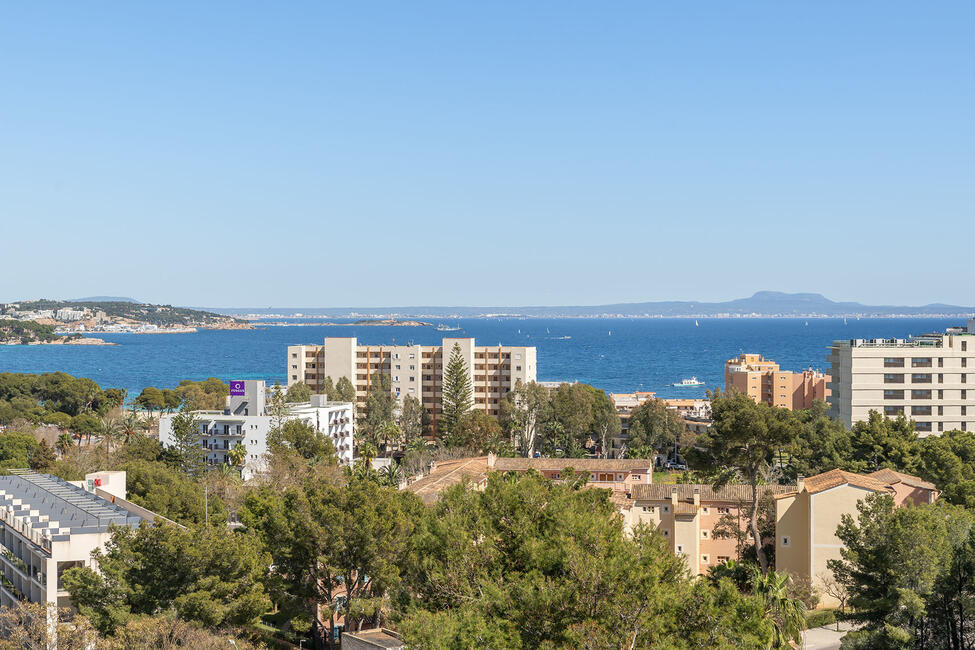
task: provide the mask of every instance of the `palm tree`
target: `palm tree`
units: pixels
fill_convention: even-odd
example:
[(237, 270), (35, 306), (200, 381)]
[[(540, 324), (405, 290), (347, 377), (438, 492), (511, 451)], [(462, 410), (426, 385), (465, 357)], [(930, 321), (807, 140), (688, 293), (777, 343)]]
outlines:
[[(100, 422), (97, 431), (106, 453), (110, 453), (113, 441), (123, 433), (123, 426), (117, 419), (111, 418), (103, 418)], [(90, 443), (90, 433), (89, 435), (89, 445)]]
[(55, 443), (56, 448), (62, 457), (66, 454), (68, 449), (73, 446), (73, 440), (71, 434), (65, 432), (59, 435)]
[(134, 411), (130, 411), (125, 414), (120, 423), (125, 437), (125, 442), (128, 443), (131, 436), (133, 434), (141, 427), (141, 421), (138, 415)]
[(148, 413), (145, 417), (141, 419), (140, 426), (143, 430), (145, 434), (149, 435), (152, 431), (157, 425), (157, 419), (153, 417), (151, 413)]
[(360, 445), (359, 450), (361, 459), (363, 463), (371, 468), (372, 460), (378, 456), (378, 450), (374, 444), (370, 442), (365, 442)]
[(753, 593), (761, 597), (765, 604), (765, 613), (774, 623), (775, 635), (774, 648), (789, 648), (790, 640), (801, 644), (801, 633), (805, 626), (805, 606), (803, 601), (789, 597), (788, 589), (791, 579), (788, 574), (771, 571), (764, 575), (758, 567), (753, 569), (752, 580), (752, 587)]
[(237, 468), (241, 467), (244, 463), (246, 459), (246, 453), (247, 451), (245, 445), (238, 443), (228, 452), (227, 457), (231, 465)]
[(394, 463), (391, 463), (380, 472), (380, 477), (385, 485), (392, 488), (397, 489), (402, 481), (402, 473), (398, 465)]

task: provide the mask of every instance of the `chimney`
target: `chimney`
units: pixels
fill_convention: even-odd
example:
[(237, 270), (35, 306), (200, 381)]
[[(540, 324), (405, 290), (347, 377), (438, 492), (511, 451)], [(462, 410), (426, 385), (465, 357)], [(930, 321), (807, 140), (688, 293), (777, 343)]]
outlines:
[(671, 502), (672, 506), (676, 506), (676, 505), (678, 501), (678, 489), (676, 486), (671, 488)]
[(797, 492), (801, 493), (804, 489), (804, 478), (802, 475), (798, 475), (797, 478)]
[(700, 505), (700, 489), (696, 486), (693, 490), (693, 503), (696, 507)]
[(493, 470), (495, 465), (496, 457), (493, 452), (489, 452), (487, 459), (487, 466), (489, 470)]

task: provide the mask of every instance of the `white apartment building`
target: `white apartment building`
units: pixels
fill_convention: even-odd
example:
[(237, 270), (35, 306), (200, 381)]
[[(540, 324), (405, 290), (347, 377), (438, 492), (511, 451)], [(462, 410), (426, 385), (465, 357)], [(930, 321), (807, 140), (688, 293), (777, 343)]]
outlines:
[(110, 526), (138, 526), (143, 520), (154, 521), (160, 517), (125, 500), (125, 472), (104, 472), (89, 474), (84, 482), (67, 482), (59, 478), (26, 470), (11, 470), (11, 475), (0, 476), (0, 606), (10, 606), (21, 600), (68, 607), (70, 598), (62, 583), (63, 571), (76, 566), (91, 566), (91, 552), (104, 546), (111, 536)]
[(867, 420), (871, 409), (889, 417), (904, 416), (915, 421), (920, 436), (956, 429), (967, 430), (975, 423), (975, 371), (975, 319), (971, 319), (966, 328), (949, 328), (945, 334), (929, 334), (903, 339), (855, 339), (834, 342), (826, 359), (829, 363), (830, 415), (839, 419), (849, 426), (856, 422)]
[[(267, 410), (268, 388), (263, 380), (236, 380), (230, 382), (231, 394), (227, 399), (227, 407), (222, 411), (195, 411), (194, 415), (200, 423), (200, 443), (206, 451), (206, 463), (213, 465), (227, 464), (230, 451), (239, 445), (244, 445), (246, 452), (245, 464), (241, 469), (242, 478), (246, 480), (267, 469), (268, 435), (274, 425), (274, 417)], [(351, 402), (329, 402), (324, 395), (312, 395), (310, 402), (303, 404), (289, 404), (285, 420), (301, 420), (324, 434), (333, 442), (341, 465), (351, 465), (353, 458), (353, 410)], [(167, 414), (160, 417), (159, 440), (163, 446), (172, 446), (172, 420), (175, 414)]]
[(469, 370), (473, 392), (474, 408), (493, 416), (499, 415), (501, 398), (520, 380), (524, 383), (535, 381), (537, 373), (536, 348), (521, 346), (476, 346), (474, 338), (443, 338), (441, 344), (432, 346), (410, 345), (377, 346), (359, 345), (356, 338), (326, 338), (323, 345), (294, 345), (288, 347), (287, 362), (288, 386), (304, 381), (314, 392), (320, 390), (326, 377), (337, 383), (342, 376), (348, 378), (356, 388), (358, 404), (364, 403), (374, 377), (378, 373), (388, 376), (391, 382), (391, 389), (401, 401), (409, 394), (419, 399), (435, 423), (441, 412), (441, 391), (444, 367), (448, 362), (454, 346), (458, 346)]

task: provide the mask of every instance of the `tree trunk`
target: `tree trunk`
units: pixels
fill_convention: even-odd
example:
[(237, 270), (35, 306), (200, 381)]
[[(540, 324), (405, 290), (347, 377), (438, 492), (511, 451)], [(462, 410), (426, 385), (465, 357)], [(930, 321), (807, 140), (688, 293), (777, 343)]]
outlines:
[(750, 527), (753, 537), (753, 542), (759, 564), (763, 573), (768, 573), (769, 568), (767, 558), (763, 549), (761, 535), (758, 527), (759, 503), (759, 498), (757, 478), (753, 476), (751, 480), (752, 490), (752, 505), (750, 519)]

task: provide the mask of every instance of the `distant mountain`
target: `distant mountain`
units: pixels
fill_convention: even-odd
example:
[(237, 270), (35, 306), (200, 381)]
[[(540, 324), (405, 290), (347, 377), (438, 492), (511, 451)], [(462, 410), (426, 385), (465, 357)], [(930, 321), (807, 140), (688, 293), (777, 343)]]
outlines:
[(138, 304), (142, 304), (142, 301), (127, 297), (99, 296), (92, 296), (94, 297), (89, 297), (70, 299), (63, 301), (72, 303), (81, 302), (122, 302)]
[(204, 308), (212, 312), (233, 315), (291, 315), (299, 313), (305, 316), (356, 317), (452, 317), (477, 317), (495, 315), (542, 317), (634, 317), (638, 316), (679, 317), (814, 317), (821, 316), (843, 317), (936, 316), (965, 316), (975, 313), (975, 308), (937, 303), (920, 306), (872, 306), (854, 302), (835, 302), (817, 293), (787, 293), (771, 291), (759, 291), (750, 297), (721, 302), (669, 301), (612, 304), (592, 306), (453, 307), (445, 306), (310, 308)]

